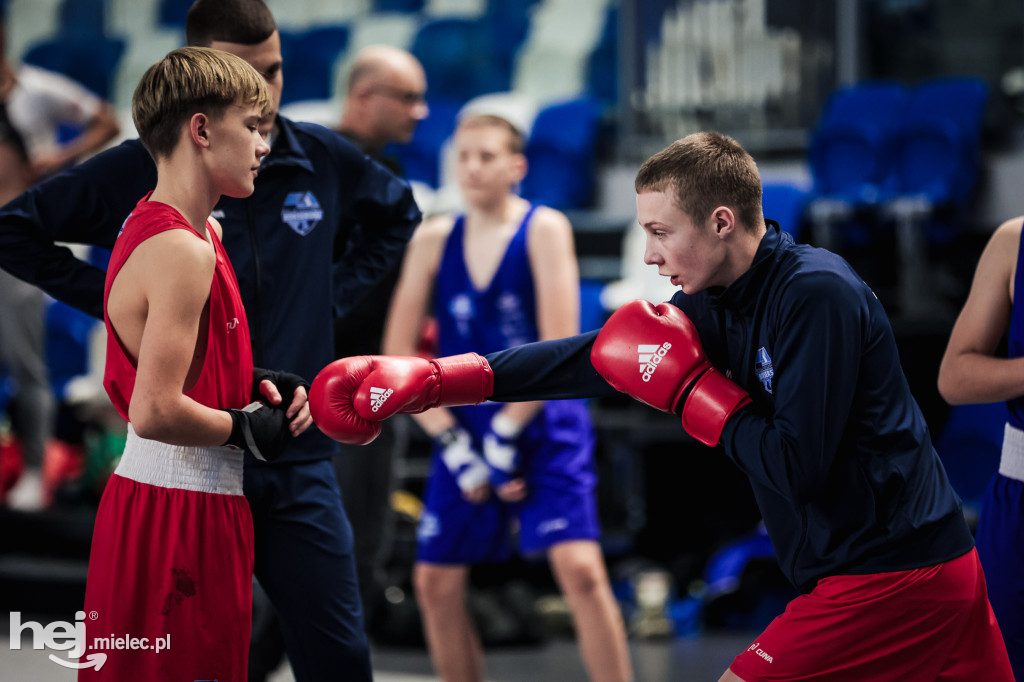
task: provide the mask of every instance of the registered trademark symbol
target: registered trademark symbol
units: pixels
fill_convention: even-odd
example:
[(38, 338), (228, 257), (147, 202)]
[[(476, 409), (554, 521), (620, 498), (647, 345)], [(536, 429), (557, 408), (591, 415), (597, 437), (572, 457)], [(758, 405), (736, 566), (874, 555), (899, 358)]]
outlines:
[(92, 620), (97, 620), (98, 618), (98, 612), (96, 611), (91, 611), (89, 614), (89, 619)]

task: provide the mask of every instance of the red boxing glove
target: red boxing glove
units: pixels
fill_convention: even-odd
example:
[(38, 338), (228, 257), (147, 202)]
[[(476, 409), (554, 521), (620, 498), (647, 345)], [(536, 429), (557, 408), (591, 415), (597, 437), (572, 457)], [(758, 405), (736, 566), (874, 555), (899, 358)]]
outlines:
[(367, 444), (381, 432), (379, 422), (398, 413), (418, 413), (434, 407), (482, 403), (493, 391), (493, 374), (486, 360), (473, 352), (461, 355), (429, 360), (416, 357), (388, 356), (361, 356), (340, 359), (326, 366), (315, 378), (310, 389), (309, 404), (313, 419), (322, 432), (337, 441), (353, 444)]
[(624, 305), (610, 317), (595, 340), (591, 355), (592, 365), (614, 388), (662, 411), (681, 413), (684, 429), (697, 440), (709, 446), (717, 445), (728, 418), (752, 401), (746, 392), (715, 369), (705, 355), (696, 328), (683, 312), (668, 302), (655, 306), (647, 301), (637, 300)]

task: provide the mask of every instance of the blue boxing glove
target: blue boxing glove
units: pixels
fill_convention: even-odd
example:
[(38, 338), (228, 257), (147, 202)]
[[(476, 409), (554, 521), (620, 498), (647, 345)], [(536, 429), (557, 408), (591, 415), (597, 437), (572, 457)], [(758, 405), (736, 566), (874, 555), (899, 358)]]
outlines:
[(445, 466), (455, 479), (459, 488), (470, 501), (479, 502), (486, 499), (486, 495), (474, 493), (489, 482), (490, 471), (485, 461), (473, 449), (470, 435), (461, 427), (453, 426), (436, 436), (435, 440), (441, 449), (441, 459)]
[(518, 472), (519, 464), (519, 455), (516, 442), (524, 427), (499, 412), (492, 419), (483, 439), (483, 446), (484, 458), (490, 469), (490, 481), (496, 489), (503, 485), (521, 477)]

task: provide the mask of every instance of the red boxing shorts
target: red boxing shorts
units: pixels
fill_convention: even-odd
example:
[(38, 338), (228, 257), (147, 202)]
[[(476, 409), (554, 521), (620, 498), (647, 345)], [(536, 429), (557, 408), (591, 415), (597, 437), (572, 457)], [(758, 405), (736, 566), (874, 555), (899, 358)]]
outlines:
[(99, 671), (88, 667), (79, 671), (79, 682), (195, 681), (246, 682), (251, 622), (253, 551), (253, 526), (249, 506), (242, 492), (242, 451), (224, 447), (180, 447), (139, 438), (130, 429), (124, 455), (102, 496), (92, 542), (85, 601), (86, 650), (79, 662), (98, 652), (107, 655)]
[(1003, 640), (986, 595), (985, 580), (975, 549), (949, 562), (921, 569), (864, 575), (842, 575), (821, 579), (811, 593), (794, 599), (745, 652), (736, 657), (729, 669), (746, 682), (791, 681), (866, 682), (939, 682), (1012, 682), (1013, 678)]

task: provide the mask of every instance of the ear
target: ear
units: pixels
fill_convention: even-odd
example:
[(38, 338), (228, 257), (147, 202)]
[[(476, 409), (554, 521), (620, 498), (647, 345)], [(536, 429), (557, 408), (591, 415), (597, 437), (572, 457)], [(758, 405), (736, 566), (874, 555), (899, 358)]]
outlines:
[(731, 208), (724, 206), (719, 206), (713, 210), (711, 217), (711, 222), (716, 234), (719, 238), (723, 238), (732, 233), (737, 227), (735, 215)]
[(524, 154), (520, 153), (513, 156), (513, 170), (515, 177), (516, 184), (521, 183), (528, 171), (528, 162)]
[(189, 133), (192, 143), (198, 147), (203, 148), (208, 148), (210, 144), (209, 134), (210, 128), (210, 122), (209, 117), (205, 114), (200, 112), (193, 114), (189, 121)]
[(348, 96), (354, 100), (364, 100), (370, 96), (373, 92), (373, 87), (371, 83), (365, 80), (363, 80), (354, 86)]

